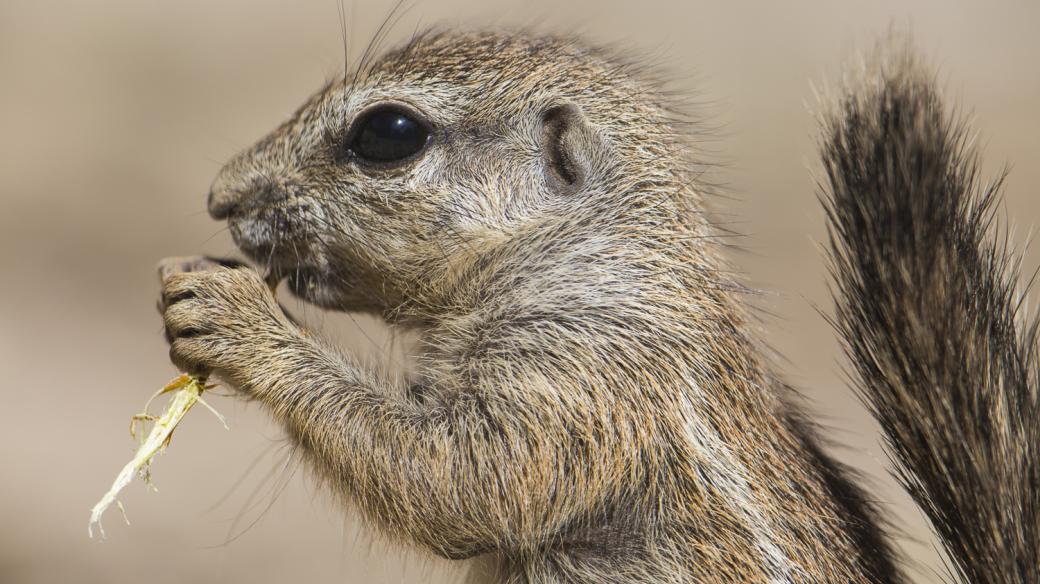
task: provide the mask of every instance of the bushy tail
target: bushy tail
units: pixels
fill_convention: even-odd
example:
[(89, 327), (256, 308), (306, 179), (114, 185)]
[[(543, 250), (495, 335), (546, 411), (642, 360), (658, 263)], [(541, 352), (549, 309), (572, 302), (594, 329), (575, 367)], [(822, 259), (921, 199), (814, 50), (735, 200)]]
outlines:
[(830, 223), (831, 264), (837, 305), (835, 321), (854, 369), (859, 392), (881, 425), (898, 477), (931, 522), (951, 561), (952, 576), (963, 583), (1040, 583), (1040, 419), (1036, 320), (1025, 322), (1019, 290), (1019, 260), (1008, 248), (1006, 228), (995, 232), (994, 212), (1001, 180), (983, 186), (978, 176), (979, 161), (964, 124), (945, 109), (934, 83), (909, 50), (889, 51), (824, 117), (822, 130), (823, 196)]

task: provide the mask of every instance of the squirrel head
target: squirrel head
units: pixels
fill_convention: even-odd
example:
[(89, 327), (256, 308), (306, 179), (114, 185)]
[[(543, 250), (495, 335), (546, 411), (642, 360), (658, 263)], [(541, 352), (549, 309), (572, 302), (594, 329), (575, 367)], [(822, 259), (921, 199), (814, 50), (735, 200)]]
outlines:
[(661, 160), (674, 159), (676, 131), (652, 84), (638, 82), (633, 68), (569, 40), (494, 33), (429, 33), (325, 86), (278, 128), (229, 162), (214, 180), (208, 201), (212, 217), (227, 220), (236, 243), (275, 277), (287, 277), (293, 293), (324, 307), (385, 313), (406, 302), (433, 302), (433, 291), (521, 231), (562, 218), (588, 219), (591, 208), (607, 214), (622, 212), (628, 203), (618, 193), (636, 193), (638, 184), (670, 184), (680, 180)]

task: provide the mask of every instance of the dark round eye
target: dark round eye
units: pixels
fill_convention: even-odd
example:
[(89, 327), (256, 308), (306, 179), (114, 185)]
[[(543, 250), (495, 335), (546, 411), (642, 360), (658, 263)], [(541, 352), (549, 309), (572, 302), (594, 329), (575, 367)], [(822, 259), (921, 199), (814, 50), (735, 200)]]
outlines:
[(384, 163), (402, 160), (410, 157), (421, 151), (428, 141), (430, 133), (427, 127), (421, 122), (397, 108), (388, 107), (375, 109), (366, 113), (357, 121), (353, 139), (349, 147), (358, 157), (370, 161)]

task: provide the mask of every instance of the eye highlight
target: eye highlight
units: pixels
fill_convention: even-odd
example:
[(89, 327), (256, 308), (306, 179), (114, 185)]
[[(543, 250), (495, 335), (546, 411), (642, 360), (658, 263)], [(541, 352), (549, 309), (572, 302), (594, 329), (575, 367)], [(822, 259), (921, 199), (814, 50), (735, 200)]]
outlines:
[(400, 107), (388, 105), (376, 107), (362, 114), (356, 122), (348, 148), (354, 155), (366, 161), (383, 164), (397, 162), (413, 157), (424, 148), (430, 138), (430, 131), (427, 125)]

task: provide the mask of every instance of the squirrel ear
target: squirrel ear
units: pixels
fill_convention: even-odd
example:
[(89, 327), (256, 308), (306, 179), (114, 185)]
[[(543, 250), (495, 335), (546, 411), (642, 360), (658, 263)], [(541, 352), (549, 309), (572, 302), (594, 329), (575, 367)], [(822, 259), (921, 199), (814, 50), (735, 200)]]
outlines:
[(589, 123), (578, 107), (571, 104), (556, 104), (546, 109), (541, 115), (541, 136), (543, 157), (546, 176), (553, 188), (565, 194), (576, 192), (588, 181), (590, 175), (605, 154), (605, 148), (601, 137)]

